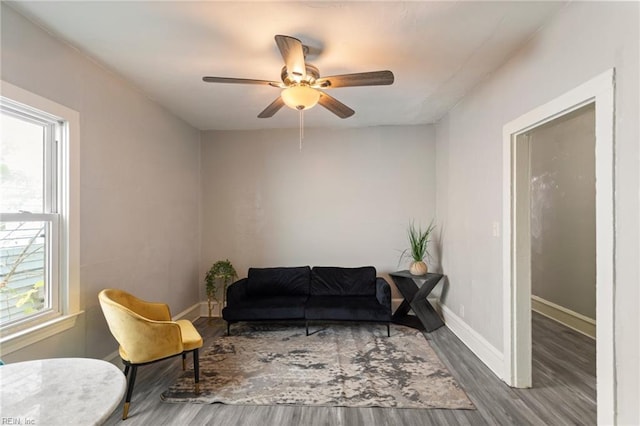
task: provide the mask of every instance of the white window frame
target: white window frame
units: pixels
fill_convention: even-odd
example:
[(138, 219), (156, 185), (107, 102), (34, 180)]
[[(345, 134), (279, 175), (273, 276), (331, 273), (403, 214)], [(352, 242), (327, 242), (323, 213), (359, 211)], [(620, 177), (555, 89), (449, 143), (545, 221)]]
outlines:
[[(57, 290), (53, 296), (51, 310), (41, 315), (36, 315), (7, 329), (0, 338), (0, 356), (11, 353), (73, 327), (80, 312), (80, 288), (79, 284), (80, 256), (79, 177), (79, 113), (71, 109), (6, 82), (0, 80), (0, 102), (9, 105), (22, 105), (27, 110), (35, 110), (60, 123), (61, 133), (52, 136), (57, 140), (57, 172), (53, 183), (57, 188), (50, 192), (59, 198), (52, 204), (57, 205), (57, 213), (20, 213), (2, 214), (2, 220), (16, 221), (28, 215), (29, 220), (56, 221), (58, 226), (52, 226), (51, 229), (60, 231), (53, 233), (51, 241), (58, 248), (50, 251), (58, 258), (52, 258), (50, 273), (57, 277)], [(45, 199), (45, 203), (50, 204), (53, 200)], [(56, 155), (53, 151), (45, 155)]]

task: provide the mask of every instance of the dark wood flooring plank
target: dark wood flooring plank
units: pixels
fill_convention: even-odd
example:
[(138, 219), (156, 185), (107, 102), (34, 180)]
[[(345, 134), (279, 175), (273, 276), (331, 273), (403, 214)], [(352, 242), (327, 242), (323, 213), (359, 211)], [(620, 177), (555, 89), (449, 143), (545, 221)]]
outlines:
[[(597, 419), (596, 400), (595, 340), (583, 335), (539, 314), (534, 313), (532, 317), (533, 366), (533, 388), (528, 390), (514, 390), (523, 401), (535, 408), (546, 423), (567, 424), (595, 424)], [(552, 411), (545, 408), (550, 401), (555, 401)]]

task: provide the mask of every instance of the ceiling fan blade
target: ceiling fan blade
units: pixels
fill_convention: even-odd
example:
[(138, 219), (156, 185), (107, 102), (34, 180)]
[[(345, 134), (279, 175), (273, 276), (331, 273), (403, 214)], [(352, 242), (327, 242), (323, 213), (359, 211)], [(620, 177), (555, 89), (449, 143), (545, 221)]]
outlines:
[(384, 71), (377, 71), (331, 76), (318, 79), (314, 85), (324, 89), (342, 87), (367, 86), (384, 85), (391, 85), (394, 81), (394, 74), (390, 71), (386, 70)]
[(276, 35), (275, 40), (283, 58), (288, 72), (291, 78), (298, 81), (303, 79), (306, 77), (306, 70), (304, 54), (304, 49), (301, 41), (293, 37), (282, 35)]
[(280, 87), (284, 85), (280, 82), (272, 81), (252, 79), (235, 78), (217, 77), (206, 76), (202, 78), (204, 82), (213, 83), (222, 83), (245, 84), (268, 85), (275, 87)]
[(270, 118), (284, 106), (284, 102), (281, 97), (282, 96), (278, 96), (274, 101), (261, 112), (258, 116), (258, 118)]
[(353, 115), (355, 111), (336, 99), (325, 93), (321, 91), (321, 95), (318, 103), (339, 117), (343, 119), (347, 118)]

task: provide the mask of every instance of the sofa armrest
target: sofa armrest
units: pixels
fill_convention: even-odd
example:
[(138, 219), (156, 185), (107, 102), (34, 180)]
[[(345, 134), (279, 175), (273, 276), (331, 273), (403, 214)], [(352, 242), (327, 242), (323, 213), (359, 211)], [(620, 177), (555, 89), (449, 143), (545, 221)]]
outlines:
[(379, 303), (384, 306), (388, 308), (391, 312), (391, 290), (390, 286), (384, 278), (378, 277), (376, 279), (376, 297)]
[(226, 297), (227, 305), (232, 306), (237, 304), (246, 299), (247, 299), (247, 278), (243, 278), (233, 283), (227, 287)]

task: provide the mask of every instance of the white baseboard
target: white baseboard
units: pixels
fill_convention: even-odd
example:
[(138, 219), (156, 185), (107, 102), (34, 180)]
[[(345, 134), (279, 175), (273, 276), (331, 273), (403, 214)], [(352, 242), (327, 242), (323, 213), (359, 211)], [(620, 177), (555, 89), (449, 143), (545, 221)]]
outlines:
[(396, 312), (395, 311), (404, 300), (403, 298), (392, 298), (391, 303), (392, 308), (392, 312)]
[[(201, 315), (202, 307), (202, 302), (199, 302), (181, 312), (177, 314), (172, 316), (172, 320), (175, 321), (182, 319), (186, 319), (192, 321), (197, 320)], [(206, 301), (205, 304), (205, 309), (206, 307)]]
[(445, 324), (479, 359), (501, 379), (504, 380), (504, 376), (503, 367), (504, 361), (503, 353), (496, 348), (482, 336), (474, 330), (461, 318), (445, 305), (439, 303), (439, 307), (442, 313)]
[(596, 339), (596, 321), (583, 315), (532, 294), (531, 298), (532, 310), (563, 325), (591, 338)]

